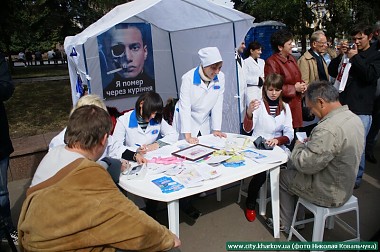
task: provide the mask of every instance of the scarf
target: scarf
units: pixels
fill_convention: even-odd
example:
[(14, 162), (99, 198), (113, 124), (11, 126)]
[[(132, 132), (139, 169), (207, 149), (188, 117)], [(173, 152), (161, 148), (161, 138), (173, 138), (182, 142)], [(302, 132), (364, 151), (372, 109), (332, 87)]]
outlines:
[(324, 65), (323, 62), (324, 60), (321, 55), (317, 54), (317, 53), (310, 49), (309, 52), (316, 60), (317, 62), (317, 68), (318, 72), (319, 80), (328, 80), (327, 75), (325, 71)]

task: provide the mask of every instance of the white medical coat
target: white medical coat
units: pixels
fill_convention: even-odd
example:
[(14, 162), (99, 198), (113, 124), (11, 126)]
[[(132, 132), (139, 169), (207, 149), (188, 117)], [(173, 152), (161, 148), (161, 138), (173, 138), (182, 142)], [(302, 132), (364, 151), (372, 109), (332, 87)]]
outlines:
[(292, 116), (290, 108), (288, 104), (284, 103), (285, 112), (283, 109), (275, 118), (268, 113), (263, 100), (262, 99), (259, 108), (252, 113), (253, 130), (252, 135), (254, 140), (255, 139), (260, 136), (266, 139), (272, 139), (277, 137), (284, 136), (288, 137), (290, 143), (293, 141), (294, 135), (294, 130), (292, 124)]
[(245, 76), (247, 84), (247, 107), (251, 101), (255, 99), (261, 100), (262, 96), (262, 92), (261, 87), (258, 87), (259, 81), (259, 77), (260, 77), (264, 80), (264, 72), (265, 62), (263, 59), (259, 58), (258, 57), (257, 62), (251, 57), (249, 57), (244, 60), (244, 68)]
[(211, 130), (221, 130), (223, 103), (223, 99), (225, 84), (224, 72), (219, 72), (207, 87), (201, 78), (199, 72), (199, 67), (190, 70), (182, 76), (182, 82), (180, 92), (180, 98), (176, 105), (173, 120), (173, 126), (180, 134), (180, 139), (184, 139), (184, 133), (191, 133), (191, 137), (197, 137), (199, 131), (203, 135), (211, 134)]
[(126, 149), (134, 151), (140, 146), (146, 144), (151, 144), (158, 140), (165, 142), (169, 144), (175, 143), (178, 139), (178, 134), (174, 128), (170, 125), (163, 119), (162, 119), (161, 123), (157, 123), (154, 119), (151, 119), (144, 133), (142, 129), (138, 124), (135, 110), (132, 110), (117, 118), (117, 122), (114, 131), (112, 135), (113, 139), (113, 145), (110, 151), (111, 152), (110, 156), (116, 158), (120, 158)]

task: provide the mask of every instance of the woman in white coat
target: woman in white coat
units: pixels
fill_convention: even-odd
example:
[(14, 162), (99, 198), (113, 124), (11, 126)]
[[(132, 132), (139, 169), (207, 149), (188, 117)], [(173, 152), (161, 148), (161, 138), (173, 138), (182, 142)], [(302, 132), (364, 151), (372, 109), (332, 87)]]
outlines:
[(137, 99), (134, 110), (128, 112), (118, 118), (116, 124), (112, 137), (114, 142), (111, 152), (111, 157), (123, 157), (124, 153), (128, 150), (136, 151), (142, 154), (155, 150), (165, 145), (175, 143), (178, 139), (178, 134), (174, 128), (165, 121), (162, 117), (163, 101), (159, 94), (152, 92), (148, 92), (143, 94)]
[(219, 50), (215, 47), (207, 47), (199, 50), (198, 52), (201, 62), (199, 66), (190, 70), (182, 76), (182, 81), (179, 100), (176, 105), (174, 114), (173, 125), (180, 134), (180, 139), (184, 139), (191, 144), (198, 143), (197, 136), (209, 134), (212, 132), (215, 136), (226, 137), (225, 133), (221, 132), (223, 101), (225, 82), (224, 74), (220, 71), (223, 63)]
[[(262, 92), (262, 98), (260, 101), (256, 99), (250, 102), (244, 120), (243, 128), (247, 132), (252, 131), (253, 140), (260, 136), (266, 139), (266, 143), (271, 146), (277, 145), (285, 149), (285, 144), (289, 144), (293, 139), (294, 131), (292, 125), (292, 115), (288, 104), (283, 102), (281, 97), (283, 81), (283, 77), (281, 75), (273, 73), (268, 75), (265, 80)], [(260, 188), (266, 179), (266, 172), (262, 172), (254, 176), (251, 181), (248, 188), (248, 196), (246, 202), (246, 208), (245, 215), (248, 221), (254, 221), (256, 216), (255, 208), (257, 196)]]
[(256, 99), (260, 100), (262, 97), (262, 93), (261, 88), (263, 84), (264, 80), (264, 71), (265, 61), (259, 57), (262, 55), (262, 47), (260, 43), (256, 41), (252, 41), (249, 45), (246, 51), (247, 57), (244, 61), (244, 71), (246, 79), (247, 85), (247, 95), (246, 93), (247, 99), (247, 107), (252, 100)]

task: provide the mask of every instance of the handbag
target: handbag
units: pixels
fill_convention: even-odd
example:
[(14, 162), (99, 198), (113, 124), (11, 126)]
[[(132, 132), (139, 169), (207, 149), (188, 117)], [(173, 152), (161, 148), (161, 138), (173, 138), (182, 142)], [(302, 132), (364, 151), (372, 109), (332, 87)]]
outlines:
[(315, 119), (315, 115), (312, 114), (310, 109), (306, 106), (305, 98), (303, 96), (302, 101), (302, 117), (303, 121), (313, 121)]

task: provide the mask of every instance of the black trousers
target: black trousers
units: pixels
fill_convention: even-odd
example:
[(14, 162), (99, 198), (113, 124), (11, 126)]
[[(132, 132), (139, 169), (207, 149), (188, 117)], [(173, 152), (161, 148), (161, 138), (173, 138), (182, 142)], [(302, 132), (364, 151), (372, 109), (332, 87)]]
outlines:
[(257, 197), (260, 190), (260, 189), (265, 182), (266, 180), (266, 176), (267, 172), (265, 171), (258, 174), (254, 175), (249, 184), (248, 191), (248, 196), (246, 200), (246, 208), (252, 210), (254, 210), (255, 209)]

